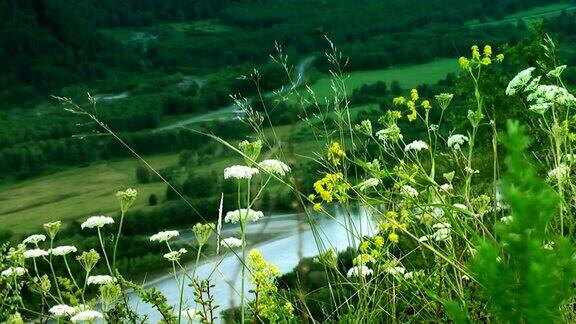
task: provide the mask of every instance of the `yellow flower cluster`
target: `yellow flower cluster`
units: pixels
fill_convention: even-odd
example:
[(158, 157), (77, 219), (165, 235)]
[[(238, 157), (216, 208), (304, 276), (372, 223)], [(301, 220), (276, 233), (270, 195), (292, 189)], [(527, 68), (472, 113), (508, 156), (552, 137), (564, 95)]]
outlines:
[[(408, 100), (402, 96), (397, 97), (393, 99), (393, 104), (399, 106), (406, 106), (410, 112), (407, 116), (407, 118), (410, 122), (416, 120), (418, 115), (417, 108), (419, 106), (425, 109), (427, 113), (431, 107), (431, 103), (427, 100), (422, 100), (418, 106), (418, 101), (420, 98), (417, 89), (412, 89), (410, 93), (410, 99)], [(398, 112), (399, 116), (398, 117), (399, 119), (402, 115)]]
[[(399, 243), (399, 235), (395, 232), (398, 230), (407, 230), (407, 224), (400, 221), (398, 216), (398, 212), (393, 210), (389, 210), (385, 215), (385, 219), (379, 225), (379, 229), (383, 232), (389, 232), (388, 236), (388, 240), (394, 244)], [(407, 210), (402, 210), (400, 214), (405, 219), (409, 214)]]
[(346, 155), (345, 151), (341, 148), (340, 143), (336, 142), (332, 142), (330, 147), (328, 148), (327, 155), (327, 160), (335, 166), (337, 166), (341, 163), (341, 159), (346, 157)]
[[(473, 67), (479, 67), (482, 65), (486, 66), (492, 64), (492, 57), (493, 53), (492, 48), (489, 44), (484, 46), (482, 54), (480, 52), (480, 48), (476, 45), (471, 46), (471, 54), (472, 54), (470, 59), (463, 56), (459, 58), (459, 65), (463, 70), (467, 70)], [(504, 59), (504, 54), (496, 54), (496, 61), (501, 63)]]
[[(315, 182), (313, 186), (315, 191), (320, 197), (323, 201), (329, 203), (336, 199), (340, 202), (346, 202), (348, 198), (347, 192), (351, 186), (344, 180), (342, 173), (338, 173), (332, 174), (327, 174), (321, 179)], [(312, 202), (317, 197), (314, 195), (310, 195), (309, 198)], [(321, 206), (316, 206), (315, 204), (314, 209), (318, 211), (321, 210)]]
[(382, 250), (385, 244), (385, 239), (380, 235), (378, 235), (373, 238), (368, 240), (363, 241), (360, 246), (360, 252), (364, 255), (369, 255), (373, 257), (375, 259), (379, 259), (382, 255)]

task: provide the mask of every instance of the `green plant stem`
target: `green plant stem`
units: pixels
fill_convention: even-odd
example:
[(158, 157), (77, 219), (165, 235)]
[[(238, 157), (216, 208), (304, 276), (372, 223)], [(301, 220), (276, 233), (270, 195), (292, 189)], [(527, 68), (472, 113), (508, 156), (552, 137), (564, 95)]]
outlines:
[(113, 272), (108, 258), (107, 255), (103, 239), (102, 238), (101, 232), (99, 227), (97, 227), (97, 229), (99, 240), (103, 254), (105, 258), (106, 264), (111, 276), (114, 277), (114, 273)]
[(112, 260), (113, 258), (112, 265), (112, 269), (115, 270), (116, 270), (116, 258), (117, 248), (118, 244), (122, 229), (125, 212), (123, 209), (121, 212), (121, 216), (118, 231), (115, 240)]

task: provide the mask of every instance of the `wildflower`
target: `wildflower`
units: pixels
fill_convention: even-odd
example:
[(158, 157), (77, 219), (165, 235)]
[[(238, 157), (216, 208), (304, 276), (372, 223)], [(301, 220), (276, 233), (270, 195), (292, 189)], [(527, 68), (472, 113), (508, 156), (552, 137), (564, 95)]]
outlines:
[(412, 89), (410, 95), (411, 101), (415, 102), (419, 99), (419, 95), (417, 89)]
[(71, 316), (76, 312), (75, 308), (64, 304), (60, 304), (54, 306), (49, 309), (49, 312), (53, 315), (57, 317)]
[(408, 185), (403, 185), (400, 190), (403, 195), (410, 197), (417, 197), (419, 193), (418, 192), (416, 189)]
[(565, 65), (561, 65), (552, 70), (547, 73), (547, 76), (550, 77), (560, 78), (560, 76), (567, 66)]
[(367, 266), (361, 265), (363, 266), (355, 266), (349, 269), (347, 273), (347, 277), (365, 277), (373, 274), (373, 270), (369, 269)]
[(375, 134), (378, 139), (384, 142), (389, 141), (397, 142), (397, 141), (402, 139), (403, 137), (400, 128), (395, 124), (391, 124), (388, 128), (380, 130)]
[(499, 62), (503, 62), (504, 58), (505, 58), (504, 54), (497, 54), (496, 57), (496, 61)]
[(86, 284), (89, 285), (101, 285), (111, 283), (113, 283), (115, 280), (116, 279), (108, 275), (96, 275), (94, 276), (89, 276), (87, 279)]
[(71, 319), (72, 322), (85, 321), (92, 321), (96, 319), (100, 319), (104, 317), (103, 316), (100, 312), (92, 310), (85, 310), (73, 316)]
[(47, 256), (49, 255), (48, 251), (41, 249), (30, 249), (32, 250), (28, 250), (24, 251), (24, 255), (23, 253), (24, 258), (34, 258)]
[(400, 275), (405, 273), (406, 271), (407, 270), (403, 267), (398, 266), (396, 267), (389, 267), (385, 269), (385, 273), (386, 272), (393, 275)]
[(38, 243), (46, 240), (46, 236), (41, 234), (34, 234), (24, 239), (22, 243), (27, 244), (33, 244), (37, 245)]
[(460, 150), (460, 146), (464, 144), (464, 143), (468, 141), (468, 137), (461, 134), (456, 134), (452, 135), (448, 138), (447, 143), (448, 147), (453, 149), (454, 150)]
[(224, 169), (224, 178), (227, 179), (233, 178), (238, 179), (247, 179), (247, 180), (251, 179), (253, 175), (255, 175), (259, 174), (259, 170), (258, 169), (246, 166), (238, 165), (233, 165), (235, 166), (228, 167)]
[(428, 149), (428, 146), (426, 142), (420, 140), (416, 140), (406, 145), (404, 150), (407, 151), (412, 150), (419, 151), (424, 149)]
[(393, 104), (396, 105), (404, 105), (406, 103), (406, 99), (402, 96), (398, 96), (400, 97), (395, 97), (393, 100)]
[(551, 105), (547, 103), (536, 103), (538, 104), (533, 104), (529, 106), (529, 110), (535, 113), (539, 114), (543, 114), (550, 109)]
[(343, 202), (347, 201), (348, 197), (347, 191), (350, 187), (350, 185), (344, 181), (342, 173), (331, 174), (327, 174), (321, 179), (315, 182), (313, 186), (317, 194), (326, 202), (331, 203), (335, 197), (339, 202)]
[(372, 134), (372, 125), (370, 120), (363, 120), (360, 124), (356, 125), (355, 128), (358, 132), (362, 133), (367, 136), (371, 136)]
[(129, 209), (136, 199), (137, 195), (137, 191), (135, 189), (129, 188), (123, 191), (119, 191), (115, 194), (120, 203), (122, 212), (126, 212)]
[(205, 224), (197, 223), (197, 224), (193, 226), (192, 230), (194, 234), (199, 245), (200, 246), (202, 246), (206, 244), (215, 228), (215, 225), (210, 223)]
[(427, 100), (423, 100), (421, 104), (424, 109), (427, 110), (431, 109), (431, 105), (429, 101)]
[(449, 93), (442, 93), (440, 94), (435, 96), (435, 98), (443, 111), (445, 109), (450, 105), (452, 98), (453, 100), (453, 94)]
[(471, 49), (472, 53), (472, 58), (476, 60), (480, 59), (480, 55), (479, 48), (477, 45), (472, 45)]
[(106, 225), (114, 223), (114, 221), (111, 217), (103, 216), (92, 216), (80, 225), (82, 229), (87, 228), (92, 228), (96, 227), (101, 228)]
[(272, 159), (268, 159), (258, 163), (259, 167), (263, 169), (265, 171), (269, 173), (274, 174), (278, 176), (284, 176), (287, 174), (291, 171), (290, 167), (284, 163), (278, 160)]
[(187, 253), (187, 250), (183, 248), (180, 249), (176, 251), (172, 251), (163, 255), (164, 258), (170, 261), (174, 262), (178, 262), (183, 254)]
[(388, 235), (388, 239), (394, 244), (397, 244), (399, 242), (399, 238), (398, 234), (394, 233), (396, 232), (392, 232)]
[(240, 222), (240, 221), (245, 222), (247, 221), (254, 222), (258, 220), (264, 216), (262, 212), (261, 211), (257, 211), (250, 209), (238, 209), (240, 210), (236, 210), (228, 212), (225, 217), (225, 222), (234, 223), (234, 224)]
[(459, 58), (458, 62), (460, 67), (464, 70), (466, 70), (470, 68), (470, 63), (468, 59), (467, 58), (462, 56), (462, 57)]
[(447, 180), (450, 183), (452, 183), (453, 180), (455, 175), (455, 171), (450, 171), (452, 172), (443, 173), (443, 178)]
[(384, 238), (382, 236), (378, 235), (374, 237), (374, 243), (377, 248), (380, 248), (384, 246)]
[(99, 260), (100, 259), (100, 255), (93, 249), (91, 249), (91, 250), (87, 252), (83, 252), (81, 255), (76, 257), (76, 258), (80, 263), (83, 267), (86, 272), (90, 272)]
[(443, 241), (448, 240), (450, 239), (451, 229), (451, 225), (448, 223), (437, 223), (432, 226), (432, 228), (436, 229), (436, 232), (431, 236), (437, 241)]
[(562, 163), (559, 166), (548, 172), (548, 178), (551, 180), (555, 180), (558, 182), (562, 182), (567, 179), (568, 179), (570, 173), (570, 169), (566, 164)]
[(239, 148), (241, 152), (245, 155), (245, 160), (248, 165), (252, 165), (254, 160), (255, 161), (256, 161), (261, 153), (262, 143), (259, 139), (253, 142), (249, 142), (245, 140), (240, 143), (239, 144)]
[(453, 189), (453, 188), (452, 184), (448, 183), (446, 183), (442, 185), (441, 184), (440, 189), (443, 191), (447, 193), (451, 192)]
[(509, 83), (506, 89), (505, 93), (510, 96), (511, 96), (517, 93), (517, 91), (522, 90), (528, 83), (531, 79), (532, 78), (531, 74), (535, 69), (534, 67), (530, 67), (518, 73)]
[(524, 89), (525, 92), (532, 92), (536, 90), (539, 85), (540, 79), (541, 81), (541, 76), (536, 76), (538, 77), (533, 78)]
[(370, 178), (366, 180), (357, 185), (360, 191), (365, 191), (370, 188), (373, 188), (377, 186), (381, 183), (381, 180), (377, 178)]
[(527, 100), (531, 102), (538, 103), (546, 103), (567, 106), (576, 104), (576, 98), (565, 89), (565, 88), (553, 85), (539, 85), (534, 92), (527, 96)]
[(321, 212), (322, 210), (322, 205), (319, 203), (315, 203), (313, 206), (313, 210), (317, 212)]
[(343, 150), (338, 142), (332, 142), (327, 152), (327, 157), (328, 161), (332, 163), (333, 165), (338, 166), (340, 163), (341, 159), (346, 157), (346, 154), (344, 150)]
[(419, 238), (418, 239), (419, 242), (423, 242), (428, 241), (429, 237), (427, 236), (422, 236)]
[(1, 275), (5, 277), (16, 276), (21, 276), (23, 275), (28, 271), (24, 268), (20, 267), (11, 267), (1, 272)]
[(235, 237), (230, 237), (228, 238), (223, 239), (220, 241), (220, 245), (223, 247), (233, 248), (242, 246), (242, 240)]
[(68, 254), (77, 252), (77, 248), (73, 246), (60, 246), (50, 249), (49, 251), (52, 255), (59, 256), (63, 256)]
[(553, 248), (555, 244), (555, 242), (553, 241), (551, 241), (549, 242), (545, 244), (544, 244), (543, 248), (547, 250), (553, 250)]
[(416, 120), (418, 115), (417, 112), (415, 104), (413, 101), (408, 101), (407, 104), (408, 109), (410, 110), (410, 114), (407, 115), (407, 119), (412, 122), (412, 121)]
[(60, 228), (61, 224), (61, 222), (59, 221), (54, 221), (56, 222), (51, 222), (43, 224), (44, 229), (51, 239), (54, 239)]
[(483, 51), (483, 55), (484, 53), (485, 57), (491, 57), (492, 55), (492, 49), (490, 45), (485, 45)]
[(372, 256), (369, 254), (361, 254), (359, 255), (353, 259), (353, 264), (358, 265), (364, 265), (368, 263), (375, 263), (376, 261), (373, 256)]
[(409, 280), (414, 278), (414, 272), (410, 271), (412, 272), (406, 272), (404, 275), (404, 279)]
[(166, 242), (175, 237), (179, 236), (179, 232), (174, 230), (172, 231), (162, 231), (158, 233), (153, 235), (150, 237), (150, 241), (162, 242)]

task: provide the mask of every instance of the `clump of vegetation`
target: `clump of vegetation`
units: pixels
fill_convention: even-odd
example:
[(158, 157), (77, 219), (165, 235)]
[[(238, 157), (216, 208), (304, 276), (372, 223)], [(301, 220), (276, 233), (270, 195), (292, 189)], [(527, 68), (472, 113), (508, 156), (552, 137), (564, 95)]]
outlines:
[[(46, 223), (44, 234), (32, 234), (20, 244), (2, 246), (0, 257), (0, 319), (10, 322), (29, 320), (143, 322), (153, 313), (140, 314), (131, 301), (140, 300), (150, 305), (157, 316), (167, 323), (195, 322), (213, 323), (220, 317), (214, 291), (222, 282), (215, 282), (225, 253), (240, 265), (238, 285), (230, 284), (239, 303), (238, 308), (226, 311), (226, 319), (238, 322), (393, 322), (518, 322), (571, 322), (575, 317), (571, 306), (576, 269), (573, 254), (574, 212), (570, 202), (576, 191), (571, 175), (574, 158), (572, 145), (576, 138), (572, 110), (576, 105), (576, 100), (563, 82), (562, 74), (566, 67), (556, 62), (554, 43), (547, 37), (540, 43), (545, 55), (538, 67), (525, 68), (505, 86), (497, 81), (507, 57), (490, 46), (471, 46), (470, 54), (457, 60), (463, 73), (459, 81), (461, 98), (449, 92), (431, 94), (426, 91), (393, 89), (398, 95), (380, 112), (359, 120), (354, 119), (346, 86), (346, 61), (332, 42), (327, 56), (331, 71), (331, 99), (320, 105), (313, 91), (293, 88), (279, 94), (279, 100), (295, 102), (308, 134), (320, 144), (321, 149), (308, 158), (314, 162), (313, 172), (300, 172), (292, 150), (274, 131), (270, 102), (261, 97), (260, 102), (234, 97), (243, 112), (241, 121), (253, 129), (250, 139), (236, 144), (215, 134), (204, 134), (234, 152), (240, 159), (221, 170), (230, 190), (218, 201), (204, 200), (219, 214), (215, 223), (205, 219), (189, 229), (194, 246), (181, 245), (186, 233), (172, 227), (149, 236), (147, 244), (161, 253), (173, 276), (176, 300), (171, 300), (158, 290), (128, 280), (122, 275), (117, 257), (123, 236), (136, 228), (138, 220), (128, 214), (138, 195), (132, 188), (117, 193), (120, 217), (94, 216), (81, 223), (81, 232), (94, 231), (92, 247), (80, 252), (76, 246), (59, 244), (60, 222)], [(280, 187), (291, 197), (294, 208), (301, 208), (319, 254), (312, 260), (303, 260), (294, 274), (278, 278), (281, 270), (248, 244), (254, 237), (255, 222), (263, 222), (268, 216), (258, 209), (267, 192)], [(510, 121), (505, 137), (491, 105), (500, 103), (504, 94), (521, 102), (522, 112), (538, 123), (529, 124), (547, 137), (548, 146), (537, 146), (538, 164), (531, 164), (524, 154), (529, 147), (524, 128)], [(325, 219), (340, 227), (350, 249), (340, 255), (319, 224)], [(93, 121), (127, 148), (131, 148), (105, 124), (68, 98), (61, 98), (70, 112)], [(136, 173), (144, 184), (153, 175), (166, 182), (173, 199), (187, 204), (186, 197), (159, 172), (142, 168)], [(206, 190), (192, 185), (211, 181), (203, 175), (190, 175), (181, 188), (195, 198), (206, 198)], [(201, 259), (214, 240), (217, 246), (208, 276), (200, 269)], [(290, 79), (292, 68), (280, 48), (275, 60)], [(72, 271), (68, 259), (74, 254), (80, 271)], [(221, 230), (226, 222), (238, 235)], [(257, 86), (259, 73), (255, 71), (250, 76)], [(505, 171), (500, 161), (505, 149)], [(185, 213), (174, 216), (179, 220), (189, 216)], [(374, 95), (370, 87), (361, 91)]]

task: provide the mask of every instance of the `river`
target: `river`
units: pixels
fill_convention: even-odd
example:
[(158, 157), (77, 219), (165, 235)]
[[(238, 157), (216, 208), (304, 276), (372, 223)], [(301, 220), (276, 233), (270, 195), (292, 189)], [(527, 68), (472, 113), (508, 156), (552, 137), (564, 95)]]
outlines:
[[(248, 229), (247, 239), (264, 231), (277, 234), (273, 238), (248, 247), (248, 250), (255, 249), (259, 250), (265, 259), (275, 264), (282, 273), (290, 272), (298, 263), (301, 258), (315, 256), (319, 252), (314, 235), (321, 238), (323, 246), (336, 248), (340, 252), (352, 245), (356, 246), (359, 242), (358, 238), (364, 235), (374, 234), (375, 223), (364, 209), (357, 209), (353, 215), (347, 217), (343, 211), (339, 210), (334, 212), (336, 218), (330, 218), (320, 215), (314, 216), (314, 229), (309, 225), (305, 215), (292, 214), (271, 216), (254, 223), (249, 224)], [(196, 274), (199, 279), (209, 279), (215, 286), (212, 291), (215, 304), (219, 306), (218, 312), (238, 305), (241, 286), (240, 272), (241, 268), (241, 263), (237, 255), (223, 248), (220, 255), (201, 262), (196, 270)], [(179, 290), (173, 275), (169, 273), (148, 283), (149, 287), (153, 286), (166, 296), (170, 305), (177, 305), (179, 300)], [(160, 314), (148, 304), (143, 303), (136, 294), (130, 293), (130, 305), (140, 314), (149, 316), (147, 322), (156, 322), (161, 319)], [(184, 303), (190, 308), (195, 309), (195, 304), (192, 289), (186, 287), (184, 293)], [(238, 231), (238, 225), (227, 224), (223, 229), (223, 237)], [(348, 228), (353, 228), (356, 235), (348, 235), (349, 231), (342, 225), (348, 222)], [(187, 265), (189, 274), (193, 272), (193, 264)], [(251, 293), (246, 293), (249, 299), (253, 297)], [(192, 236), (182, 239), (194, 240)], [(250, 290), (251, 286), (247, 284), (246, 291)], [(180, 280), (186, 277), (180, 273)]]

